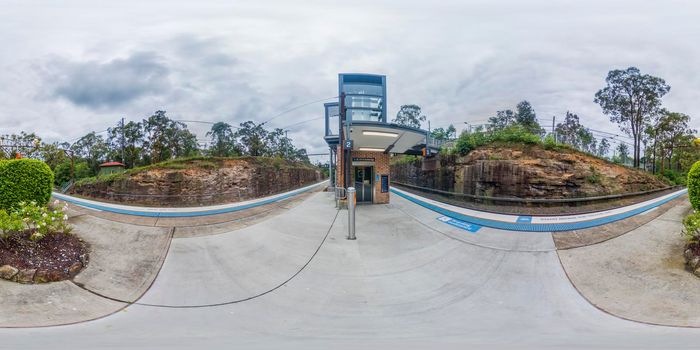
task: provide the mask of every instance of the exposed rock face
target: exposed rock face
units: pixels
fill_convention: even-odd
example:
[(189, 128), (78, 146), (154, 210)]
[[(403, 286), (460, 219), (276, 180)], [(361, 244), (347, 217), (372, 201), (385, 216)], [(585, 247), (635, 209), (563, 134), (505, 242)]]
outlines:
[(392, 177), (395, 181), (442, 190), (483, 196), (529, 198), (565, 198), (586, 197), (644, 191), (668, 187), (666, 183), (647, 173), (618, 165), (571, 150), (547, 150), (538, 146), (516, 146), (510, 147), (486, 146), (475, 150), (463, 157), (448, 156), (437, 159), (392, 165)]
[(71, 192), (79, 195), (116, 201), (161, 206), (192, 206), (236, 202), (265, 196), (301, 187), (321, 180), (321, 173), (311, 166), (268, 159), (264, 160), (253, 158), (194, 160), (163, 167), (154, 167), (139, 172), (89, 184), (77, 185)]

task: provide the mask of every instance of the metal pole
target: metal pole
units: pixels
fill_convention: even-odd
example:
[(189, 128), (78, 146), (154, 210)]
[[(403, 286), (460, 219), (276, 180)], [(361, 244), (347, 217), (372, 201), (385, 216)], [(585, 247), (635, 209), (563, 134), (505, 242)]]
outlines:
[(553, 116), (552, 123), (552, 133), (555, 143), (557, 140), (556, 141), (555, 127), (555, 121), (556, 117), (554, 116)]
[(126, 165), (125, 154), (125, 129), (124, 131), (125, 125), (125, 118), (122, 117), (121, 120), (121, 146), (121, 153), (122, 157), (121, 161)]
[(355, 229), (355, 199), (356, 191), (354, 187), (349, 187), (347, 190), (347, 197), (348, 219), (348, 235), (347, 240), (356, 240)]

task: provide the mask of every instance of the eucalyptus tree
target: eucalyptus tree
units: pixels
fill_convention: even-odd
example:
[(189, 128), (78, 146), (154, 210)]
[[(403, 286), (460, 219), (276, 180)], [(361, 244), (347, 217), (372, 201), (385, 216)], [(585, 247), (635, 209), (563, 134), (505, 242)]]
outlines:
[(224, 122), (218, 122), (212, 125), (211, 130), (206, 133), (206, 136), (211, 138), (212, 144), (209, 149), (209, 153), (214, 156), (221, 157), (227, 157), (239, 155), (240, 151), (231, 125)]
[(640, 147), (645, 128), (653, 116), (659, 114), (661, 107), (661, 98), (670, 91), (670, 87), (663, 79), (646, 74), (641, 74), (639, 68), (630, 67), (623, 70), (613, 70), (608, 73), (605, 87), (596, 93), (594, 101), (600, 105), (604, 113), (609, 116), (611, 121), (618, 124), (621, 130), (633, 138), (633, 166), (638, 168), (640, 157)]
[(392, 122), (401, 125), (416, 128), (420, 128), (422, 122), (426, 120), (427, 116), (422, 113), (421, 107), (417, 105), (412, 104), (410, 105), (402, 105), (396, 116)]

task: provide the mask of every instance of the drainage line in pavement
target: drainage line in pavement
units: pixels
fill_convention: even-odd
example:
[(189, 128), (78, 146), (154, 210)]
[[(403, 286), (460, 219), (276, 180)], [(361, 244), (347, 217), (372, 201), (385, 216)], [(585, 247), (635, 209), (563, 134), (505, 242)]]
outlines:
[(100, 297), (113, 301), (128, 304), (128, 306), (135, 305), (149, 307), (183, 309), (194, 308), (203, 308), (221, 306), (240, 303), (261, 297), (274, 291), (280, 288), (288, 283), (301, 273), (313, 260), (316, 256), (327, 239), (337, 218), (340, 211), (337, 210), (335, 216), (322, 240), (314, 252), (305, 264), (295, 273), (286, 280), (274, 287), (268, 290), (246, 298), (230, 301), (210, 304), (192, 305), (174, 305), (154, 304), (134, 302), (107, 296), (95, 291), (89, 289), (82, 284), (72, 281), (75, 285), (84, 290)]

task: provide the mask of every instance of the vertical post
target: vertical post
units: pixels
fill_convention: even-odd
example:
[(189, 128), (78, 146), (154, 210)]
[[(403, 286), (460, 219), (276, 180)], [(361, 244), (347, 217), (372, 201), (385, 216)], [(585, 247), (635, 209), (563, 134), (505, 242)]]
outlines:
[(347, 197), (348, 219), (348, 235), (347, 240), (356, 240), (355, 231), (355, 199), (356, 191), (354, 187), (349, 187), (347, 190)]
[(121, 119), (121, 145), (121, 149), (122, 157), (121, 161), (126, 165), (125, 154), (125, 129), (124, 131), (125, 125), (125, 119), (123, 116)]
[(329, 147), (329, 161), (328, 165), (329, 177), (329, 181), (330, 185), (334, 187), (333, 179), (332, 174), (333, 153), (333, 152), (331, 147)]
[(552, 134), (554, 138), (555, 143), (556, 142), (555, 125), (555, 121), (556, 117), (554, 116), (553, 115), (552, 122)]
[(74, 182), (75, 180), (74, 175), (75, 177), (74, 170), (74, 152), (72, 151), (70, 151), (71, 162), (70, 167), (70, 172), (71, 182)]

